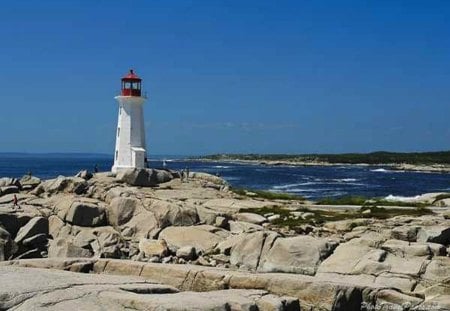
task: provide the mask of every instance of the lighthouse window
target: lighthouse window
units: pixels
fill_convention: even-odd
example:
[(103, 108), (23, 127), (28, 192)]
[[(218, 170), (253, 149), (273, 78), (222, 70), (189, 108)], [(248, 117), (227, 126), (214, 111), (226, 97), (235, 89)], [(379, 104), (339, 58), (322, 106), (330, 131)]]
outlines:
[(138, 89), (138, 83), (134, 82), (136, 83), (132, 83), (132, 89)]
[(116, 150), (115, 155), (116, 161), (118, 158), (118, 151)]
[(130, 89), (131, 87), (131, 83), (129, 82), (125, 82), (125, 87), (126, 89)]
[(120, 128), (119, 126), (117, 133), (118, 138), (120, 135)]

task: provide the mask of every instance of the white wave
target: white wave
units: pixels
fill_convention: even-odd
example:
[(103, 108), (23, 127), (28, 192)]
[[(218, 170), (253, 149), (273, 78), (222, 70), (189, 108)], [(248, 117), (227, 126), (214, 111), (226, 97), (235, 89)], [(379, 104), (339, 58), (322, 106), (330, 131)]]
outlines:
[(389, 170), (383, 168), (380, 168), (371, 170), (369, 171), (373, 172), (382, 172), (386, 173), (391, 172), (393, 171)]
[(339, 179), (333, 179), (333, 181), (340, 182), (354, 182), (358, 180), (355, 178), (339, 178), (341, 179), (337, 178)]
[(302, 183), (286, 184), (287, 185), (274, 186), (271, 188), (280, 190), (285, 189), (289, 189), (295, 187), (302, 186), (315, 185), (319, 183), (313, 182), (304, 182)]
[(321, 192), (323, 190), (321, 189), (309, 189), (297, 188), (296, 188), (289, 189), (289, 192), (295, 192), (295, 193), (299, 192), (303, 193), (304, 192), (308, 193), (309, 192), (313, 192), (313, 193), (317, 192)]
[(223, 178), (227, 181), (237, 181), (242, 179), (239, 177), (229, 177), (223, 176), (225, 177), (221, 177)]
[(226, 169), (231, 167), (229, 166), (227, 166), (217, 165), (212, 167), (217, 168)]
[(421, 196), (419, 195), (411, 197), (397, 196), (391, 194), (384, 198), (387, 201), (393, 201), (410, 202), (414, 202), (420, 199)]

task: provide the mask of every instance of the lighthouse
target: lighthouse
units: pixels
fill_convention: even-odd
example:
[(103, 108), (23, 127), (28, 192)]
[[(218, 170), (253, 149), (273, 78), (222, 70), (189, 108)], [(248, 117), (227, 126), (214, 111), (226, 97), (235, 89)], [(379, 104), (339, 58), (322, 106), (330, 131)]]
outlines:
[(111, 171), (116, 174), (120, 169), (138, 168), (145, 168), (147, 163), (144, 121), (143, 110), (143, 103), (147, 98), (141, 94), (142, 81), (131, 69), (128, 74), (121, 79), (121, 94), (115, 97), (119, 104), (118, 119), (116, 134), (116, 141), (114, 157), (114, 164)]

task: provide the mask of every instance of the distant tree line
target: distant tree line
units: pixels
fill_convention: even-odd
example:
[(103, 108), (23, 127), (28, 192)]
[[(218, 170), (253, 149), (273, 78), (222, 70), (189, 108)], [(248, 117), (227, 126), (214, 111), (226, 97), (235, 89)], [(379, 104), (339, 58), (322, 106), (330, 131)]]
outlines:
[(335, 163), (356, 164), (360, 163), (373, 164), (399, 164), (403, 163), (412, 164), (450, 164), (450, 151), (430, 152), (422, 152), (402, 153), (379, 151), (380, 152), (364, 153), (327, 154), (247, 154), (217, 154), (204, 156), (203, 159), (216, 160), (243, 160), (270, 161), (305, 162), (320, 162)]

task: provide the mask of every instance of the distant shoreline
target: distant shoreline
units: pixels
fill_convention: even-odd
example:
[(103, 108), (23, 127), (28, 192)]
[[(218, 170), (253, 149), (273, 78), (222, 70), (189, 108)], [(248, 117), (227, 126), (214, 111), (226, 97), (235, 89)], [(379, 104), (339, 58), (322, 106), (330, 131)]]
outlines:
[(439, 164), (420, 165), (406, 164), (384, 163), (377, 164), (361, 163), (339, 163), (317, 162), (301, 162), (279, 161), (264, 161), (254, 160), (232, 159), (221, 159), (223, 160), (215, 159), (197, 158), (188, 159), (186, 160), (193, 161), (216, 162), (246, 164), (258, 165), (271, 166), (294, 166), (298, 167), (305, 166), (303, 167), (316, 166), (362, 166), (387, 167), (392, 170), (399, 171), (413, 171), (427, 173), (450, 173), (450, 166), (443, 165)]
[[(366, 154), (306, 155), (214, 155), (192, 158), (190, 160), (213, 162), (237, 163), (272, 166), (367, 166), (384, 167), (398, 171), (412, 171), (428, 173), (450, 173), (450, 152), (446, 151), (444, 152), (414, 153), (393, 153), (381, 152)], [(382, 160), (397, 160), (394, 162), (384, 161)], [(406, 160), (412, 161), (418, 163), (408, 163)], [(419, 163), (422, 161), (427, 163)]]

